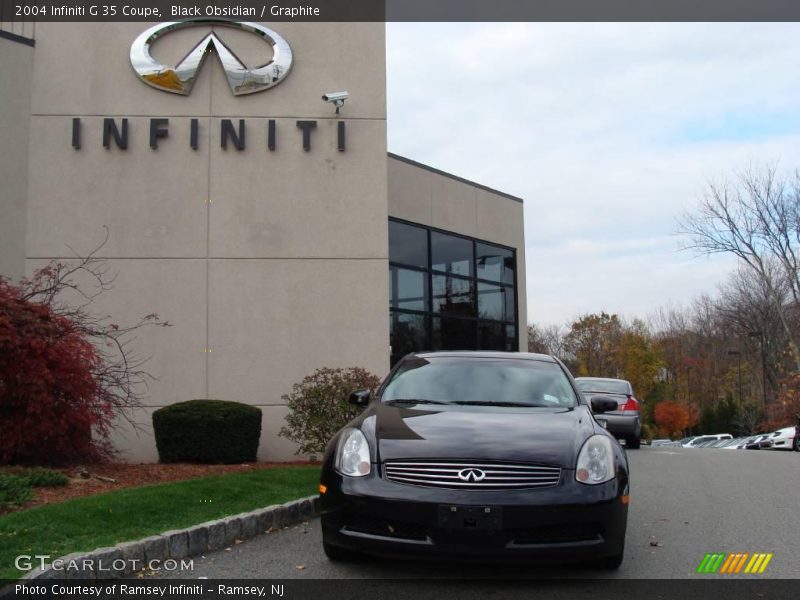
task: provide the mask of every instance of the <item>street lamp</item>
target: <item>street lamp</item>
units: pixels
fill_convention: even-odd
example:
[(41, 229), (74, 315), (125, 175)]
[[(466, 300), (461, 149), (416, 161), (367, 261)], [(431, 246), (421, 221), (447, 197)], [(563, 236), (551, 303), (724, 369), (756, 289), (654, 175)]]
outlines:
[(762, 396), (765, 412), (767, 405), (767, 396), (766, 351), (765, 337), (762, 331), (754, 331), (749, 333), (749, 337), (758, 338), (760, 347), (762, 374)]
[(730, 350), (726, 353), (729, 355), (736, 355), (738, 359), (738, 385), (739, 391), (738, 398), (740, 406), (742, 405), (742, 385), (741, 362), (741, 352), (738, 350)]

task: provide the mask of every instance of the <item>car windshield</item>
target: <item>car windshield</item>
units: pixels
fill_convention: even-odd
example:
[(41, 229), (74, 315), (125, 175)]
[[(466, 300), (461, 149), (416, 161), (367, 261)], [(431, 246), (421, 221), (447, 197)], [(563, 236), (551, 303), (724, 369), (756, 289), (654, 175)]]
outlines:
[(412, 402), (475, 405), (509, 407), (520, 406), (571, 408), (577, 404), (576, 395), (565, 373), (557, 363), (534, 360), (513, 359), (432, 357), (426, 358), (416, 357), (403, 362), (383, 391), (382, 400), (389, 403)]
[(629, 387), (628, 382), (616, 380), (590, 379), (578, 379), (576, 381), (578, 388), (581, 392), (597, 392), (604, 393), (621, 394), (625, 395), (629, 393)]

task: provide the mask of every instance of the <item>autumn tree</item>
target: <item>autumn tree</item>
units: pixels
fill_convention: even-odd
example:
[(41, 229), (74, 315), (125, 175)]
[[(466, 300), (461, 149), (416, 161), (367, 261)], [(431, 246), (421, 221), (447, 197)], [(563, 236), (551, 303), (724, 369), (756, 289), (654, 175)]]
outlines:
[[(15, 286), (0, 277), (0, 424), (0, 463), (55, 464), (106, 458), (113, 452), (108, 438), (118, 418), (132, 420), (131, 410), (140, 406), (148, 375), (144, 368), (145, 358), (136, 355), (131, 346), (136, 332), (143, 327), (152, 325), (169, 326), (153, 313), (128, 326), (115, 323), (107, 316), (93, 314), (90, 309), (95, 298), (110, 288), (113, 280), (104, 261), (93, 257), (98, 248), (87, 257), (68, 262), (52, 262)], [(64, 297), (80, 298), (82, 302), (68, 303)]]
[(624, 329), (619, 338), (619, 343), (616, 351), (622, 374), (631, 383), (636, 394), (642, 399), (649, 397), (655, 388), (659, 376), (665, 364), (661, 357), (658, 347), (653, 343), (651, 335), (642, 321), (635, 321), (631, 327)]
[(678, 437), (682, 436), (683, 432), (687, 427), (689, 422), (689, 413), (685, 406), (671, 401), (664, 401), (657, 404), (654, 411), (655, 417), (655, 421), (662, 435), (669, 437)]
[(572, 324), (565, 339), (567, 348), (575, 357), (578, 376), (609, 377), (617, 377), (620, 371), (617, 350), (622, 333), (622, 323), (617, 315), (602, 312), (598, 314), (588, 314), (581, 317)]

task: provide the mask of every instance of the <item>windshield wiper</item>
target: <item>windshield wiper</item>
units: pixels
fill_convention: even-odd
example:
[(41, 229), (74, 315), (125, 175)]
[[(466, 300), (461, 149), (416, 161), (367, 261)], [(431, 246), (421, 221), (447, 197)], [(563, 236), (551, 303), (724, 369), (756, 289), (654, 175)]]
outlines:
[(549, 407), (554, 405), (540, 403), (536, 404), (515, 402), (491, 401), (455, 401), (454, 404), (463, 405), (491, 406), (512, 407)]
[(396, 404), (394, 403), (403, 404), (429, 404), (444, 405), (450, 403), (440, 401), (424, 399), (404, 399), (395, 399), (387, 401), (386, 400), (386, 404)]

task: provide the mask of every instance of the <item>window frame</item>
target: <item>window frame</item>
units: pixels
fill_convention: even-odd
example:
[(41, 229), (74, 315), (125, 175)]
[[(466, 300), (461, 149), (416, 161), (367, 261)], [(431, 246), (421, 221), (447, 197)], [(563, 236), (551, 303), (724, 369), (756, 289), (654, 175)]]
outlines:
[[(426, 279), (427, 295), (425, 310), (403, 309), (391, 307), (391, 296), (389, 304), (390, 317), (395, 313), (411, 314), (425, 317), (427, 325), (426, 340), (428, 350), (433, 347), (433, 317), (448, 317), (433, 310), (433, 299), (434, 293), (433, 276), (451, 276), (470, 281), (474, 294), (474, 316), (449, 317), (471, 322), (474, 327), (474, 338), (479, 346), (481, 323), (503, 324), (505, 327), (514, 326), (515, 332), (512, 342), (514, 351), (518, 351), (520, 336), (519, 313), (518, 264), (517, 249), (506, 245), (394, 217), (389, 217), (388, 221), (419, 228), (426, 232), (427, 268), (395, 261), (389, 256), (389, 267), (415, 271), (423, 273)], [(433, 269), (432, 254), (432, 233), (447, 235), (469, 241), (472, 246), (472, 259), (471, 270), (472, 274), (468, 276), (450, 274)], [(502, 281), (495, 281), (478, 277), (477, 252), (477, 243), (511, 252), (514, 267), (513, 274), (513, 282), (509, 284)], [(514, 302), (513, 320), (481, 319), (479, 311), (479, 287), (481, 283), (512, 290)], [(426, 350), (420, 347), (419, 351)]]

